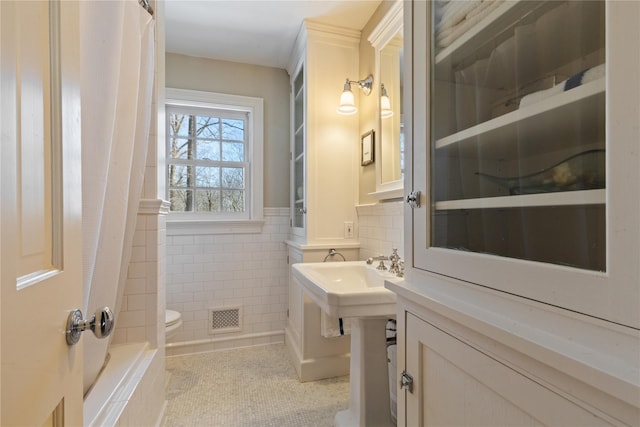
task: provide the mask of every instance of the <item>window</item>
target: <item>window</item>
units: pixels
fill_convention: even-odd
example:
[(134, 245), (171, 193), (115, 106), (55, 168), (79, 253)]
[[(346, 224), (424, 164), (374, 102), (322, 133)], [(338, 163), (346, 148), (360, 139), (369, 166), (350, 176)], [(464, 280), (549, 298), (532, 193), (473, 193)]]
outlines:
[(262, 219), (262, 99), (188, 90), (167, 89), (166, 114), (166, 169), (167, 197), (170, 202), (171, 220), (241, 220)]
[(187, 212), (244, 213), (246, 209), (245, 197), (247, 188), (245, 183), (249, 166), (247, 159), (247, 114), (236, 114), (224, 110), (190, 109), (172, 106), (167, 109), (168, 135), (168, 188), (171, 211)]

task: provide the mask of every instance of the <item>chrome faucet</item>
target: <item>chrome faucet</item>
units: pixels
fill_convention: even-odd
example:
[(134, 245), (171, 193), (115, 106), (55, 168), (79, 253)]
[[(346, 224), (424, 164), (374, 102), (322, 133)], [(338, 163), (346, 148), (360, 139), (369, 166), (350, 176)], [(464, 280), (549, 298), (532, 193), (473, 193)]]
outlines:
[(367, 264), (370, 265), (375, 261), (380, 261), (378, 266), (375, 268), (378, 270), (387, 270), (387, 268), (384, 263), (385, 260), (389, 260), (389, 258), (381, 255), (382, 256), (373, 257), (369, 257), (366, 261)]
[(400, 276), (401, 269), (400, 268), (400, 261), (401, 261), (400, 257), (397, 252), (398, 251), (397, 247), (392, 249), (392, 253), (388, 258), (391, 263), (389, 270), (389, 272), (397, 276)]
[(404, 277), (405, 264), (404, 260), (401, 260), (398, 262), (399, 266), (399, 271), (396, 275), (397, 277), (402, 278)]
[[(380, 261), (379, 264), (376, 268), (377, 270), (388, 271), (398, 277), (404, 277), (404, 262), (397, 253), (398, 249), (394, 248), (393, 247), (391, 256), (384, 256), (370, 257), (365, 261), (369, 265), (373, 264), (374, 261)], [(391, 262), (391, 264), (389, 268), (384, 264), (385, 259)]]

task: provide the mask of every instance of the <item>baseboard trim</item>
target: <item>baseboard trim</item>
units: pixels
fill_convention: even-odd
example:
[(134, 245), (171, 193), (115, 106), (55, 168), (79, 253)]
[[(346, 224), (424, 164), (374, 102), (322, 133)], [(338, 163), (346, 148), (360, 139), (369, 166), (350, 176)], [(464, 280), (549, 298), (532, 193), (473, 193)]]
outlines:
[(303, 359), (301, 352), (297, 347), (288, 329), (285, 329), (285, 344), (288, 349), (297, 374), (300, 382), (305, 382), (348, 375), (350, 371), (350, 353), (310, 359)]
[(166, 344), (165, 351), (167, 357), (201, 353), (238, 348), (284, 343), (284, 330), (257, 333), (229, 336), (231, 337), (218, 337), (206, 339), (171, 343)]

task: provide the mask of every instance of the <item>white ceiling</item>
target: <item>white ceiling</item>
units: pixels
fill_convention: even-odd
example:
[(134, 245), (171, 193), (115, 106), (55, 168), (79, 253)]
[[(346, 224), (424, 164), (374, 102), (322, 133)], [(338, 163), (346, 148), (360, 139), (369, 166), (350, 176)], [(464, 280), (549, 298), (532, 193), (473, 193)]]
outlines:
[(305, 18), (324, 23), (353, 29), (362, 30), (382, 0), (282, 0), (278, 1), (262, 0), (165, 0), (166, 34), (166, 50), (172, 53), (281, 68), (285, 68), (299, 30)]

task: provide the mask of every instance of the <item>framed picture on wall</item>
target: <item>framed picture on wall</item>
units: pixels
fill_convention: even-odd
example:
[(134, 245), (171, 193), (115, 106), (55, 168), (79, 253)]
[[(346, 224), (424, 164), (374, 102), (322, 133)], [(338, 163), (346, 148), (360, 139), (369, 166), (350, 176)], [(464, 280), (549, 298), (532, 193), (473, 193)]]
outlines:
[(372, 130), (362, 135), (361, 140), (361, 165), (364, 166), (374, 163), (374, 149), (375, 145), (374, 142), (374, 138), (375, 132)]

